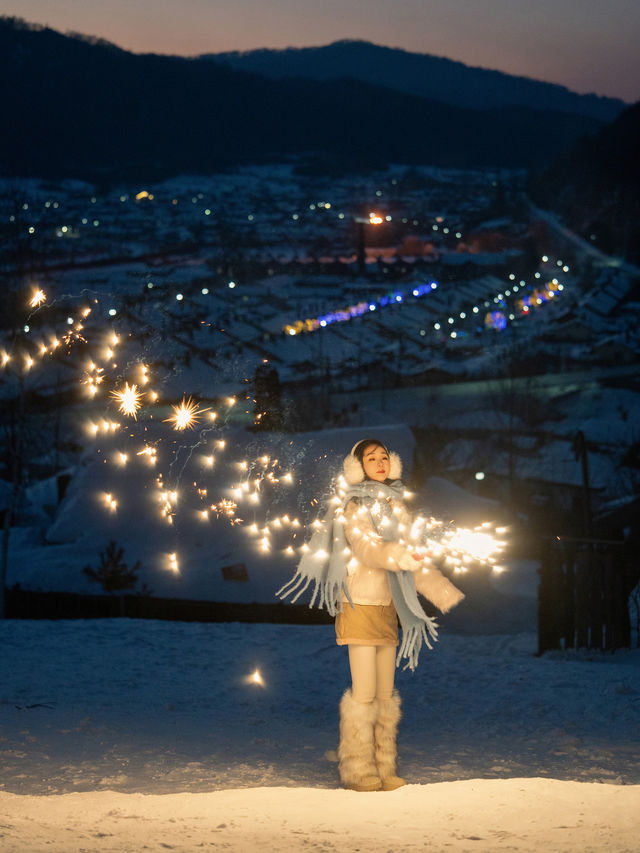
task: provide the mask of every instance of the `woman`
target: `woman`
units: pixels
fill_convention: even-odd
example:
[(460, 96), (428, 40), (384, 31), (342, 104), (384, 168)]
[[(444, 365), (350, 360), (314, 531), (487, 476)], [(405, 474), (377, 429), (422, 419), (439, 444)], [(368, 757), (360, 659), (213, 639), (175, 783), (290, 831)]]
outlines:
[[(444, 613), (460, 601), (464, 595), (432, 565), (419, 543), (420, 523), (412, 520), (403, 503), (404, 488), (400, 479), (402, 466), (399, 456), (377, 439), (365, 439), (357, 443), (344, 461), (344, 477), (338, 491), (338, 510), (330, 510), (301, 561), (294, 579), (277, 593), (285, 597), (295, 592), (294, 601), (314, 582), (315, 586), (311, 606), (320, 590), (320, 603), (336, 616), (336, 643), (348, 646), (352, 685), (343, 695), (340, 705), (339, 773), (345, 787), (358, 791), (392, 790), (406, 784), (396, 773), (396, 736), (400, 713), (400, 697), (394, 689), (395, 663), (405, 656), (411, 669), (415, 668), (422, 643), (437, 636), (435, 623), (423, 612), (415, 592), (420, 592)], [(403, 631), (402, 645), (396, 659), (399, 616)]]

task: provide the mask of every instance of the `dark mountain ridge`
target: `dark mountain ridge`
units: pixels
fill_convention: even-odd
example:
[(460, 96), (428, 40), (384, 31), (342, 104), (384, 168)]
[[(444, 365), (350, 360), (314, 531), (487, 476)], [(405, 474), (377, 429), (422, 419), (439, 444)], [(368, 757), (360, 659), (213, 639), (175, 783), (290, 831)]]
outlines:
[(355, 80), (317, 82), (298, 78), (276, 81), (208, 60), (130, 53), (101, 40), (61, 34), (46, 27), (35, 27), (15, 19), (0, 18), (0, 102), (6, 130), (0, 137), (0, 173), (17, 175), (146, 178), (184, 172), (212, 172), (241, 163), (302, 160), (311, 168), (335, 170), (385, 166), (388, 162), (463, 167), (495, 167), (522, 168), (548, 163), (582, 135), (597, 130), (602, 122), (585, 116), (517, 107), (494, 110), (469, 110)]
[(277, 79), (297, 77), (322, 81), (350, 78), (468, 109), (485, 110), (513, 106), (559, 111), (592, 117), (604, 121), (612, 121), (627, 105), (621, 100), (592, 94), (580, 95), (563, 86), (489, 69), (474, 67), (446, 58), (378, 45), (360, 40), (342, 40), (322, 47), (290, 48), (281, 50), (269, 49), (211, 54), (204, 56), (238, 69)]
[(549, 167), (533, 177), (530, 182), (529, 193), (540, 205), (557, 211), (571, 228), (607, 253), (623, 257), (640, 265), (640, 130), (640, 101), (627, 109), (611, 124), (604, 127), (594, 134), (579, 140)]

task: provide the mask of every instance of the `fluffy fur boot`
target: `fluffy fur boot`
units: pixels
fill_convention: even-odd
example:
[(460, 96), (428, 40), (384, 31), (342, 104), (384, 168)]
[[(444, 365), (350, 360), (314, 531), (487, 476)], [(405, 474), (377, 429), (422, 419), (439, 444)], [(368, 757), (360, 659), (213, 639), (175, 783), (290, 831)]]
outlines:
[(360, 703), (354, 700), (349, 688), (344, 694), (340, 703), (340, 740), (338, 751), (340, 777), (344, 786), (349, 789), (364, 792), (381, 790), (381, 781), (377, 771), (374, 755), (374, 726), (378, 711), (376, 699), (371, 703)]
[(375, 725), (375, 759), (382, 786), (382, 790), (387, 791), (393, 790), (406, 784), (404, 779), (396, 775), (396, 766), (397, 748), (396, 743), (398, 724), (401, 717), (401, 704), (398, 692), (394, 691), (392, 697), (386, 700), (378, 700), (378, 713)]

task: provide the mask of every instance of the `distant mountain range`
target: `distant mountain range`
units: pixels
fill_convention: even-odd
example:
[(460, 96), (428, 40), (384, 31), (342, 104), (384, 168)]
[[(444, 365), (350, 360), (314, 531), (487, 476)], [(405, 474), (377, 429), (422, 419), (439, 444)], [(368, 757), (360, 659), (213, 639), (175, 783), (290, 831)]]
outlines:
[[(0, 101), (5, 130), (0, 136), (0, 173), (119, 179), (146, 179), (179, 173), (213, 172), (243, 163), (290, 161), (309, 171), (336, 172), (384, 167), (389, 162), (460, 167), (532, 167), (550, 163), (580, 137), (598, 130), (604, 121), (583, 108), (551, 109), (545, 101), (473, 109), (373, 82), (353, 79), (312, 80), (297, 76), (280, 80), (234, 68), (229, 61), (132, 54), (102, 40), (60, 33), (15, 19), (0, 18)], [(576, 105), (591, 103), (590, 96), (573, 96)], [(538, 84), (545, 93), (549, 84)]]
[[(497, 71), (468, 66), (464, 63), (427, 54), (414, 53), (357, 40), (343, 40), (321, 47), (273, 49), (207, 54), (203, 57), (226, 63), (231, 67), (275, 79), (301, 78), (319, 81), (353, 79), (467, 109), (492, 110), (517, 106), (538, 110), (551, 110), (592, 117), (604, 121), (612, 121), (626, 105), (622, 100), (592, 95), (577, 94), (562, 86)], [(541, 67), (545, 59), (541, 55)]]

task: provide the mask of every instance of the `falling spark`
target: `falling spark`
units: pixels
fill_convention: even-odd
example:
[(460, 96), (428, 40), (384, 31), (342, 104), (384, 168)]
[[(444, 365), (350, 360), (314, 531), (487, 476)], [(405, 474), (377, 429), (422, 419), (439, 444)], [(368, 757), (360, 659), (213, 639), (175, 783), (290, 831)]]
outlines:
[(156, 448), (149, 446), (145, 446), (142, 450), (137, 453), (138, 456), (147, 456), (149, 460), (150, 464), (155, 465), (157, 461), (157, 452)]
[(141, 394), (138, 390), (136, 384), (129, 386), (128, 382), (123, 389), (110, 393), (119, 403), (119, 409), (123, 414), (137, 418), (137, 413), (141, 406)]
[(33, 295), (29, 303), (30, 307), (34, 308), (38, 307), (46, 301), (46, 296), (45, 292), (41, 289), (37, 289)]
[(265, 684), (263, 678), (258, 668), (254, 672), (247, 676), (243, 679), (245, 683), (249, 685), (254, 684), (264, 688)]
[(241, 519), (234, 518), (237, 507), (237, 503), (231, 500), (223, 499), (219, 503), (211, 505), (211, 509), (218, 517), (223, 516), (229, 518), (232, 524), (241, 522)]
[(105, 493), (103, 496), (106, 506), (114, 513), (117, 508), (117, 500), (113, 496), (113, 495), (109, 493)]

